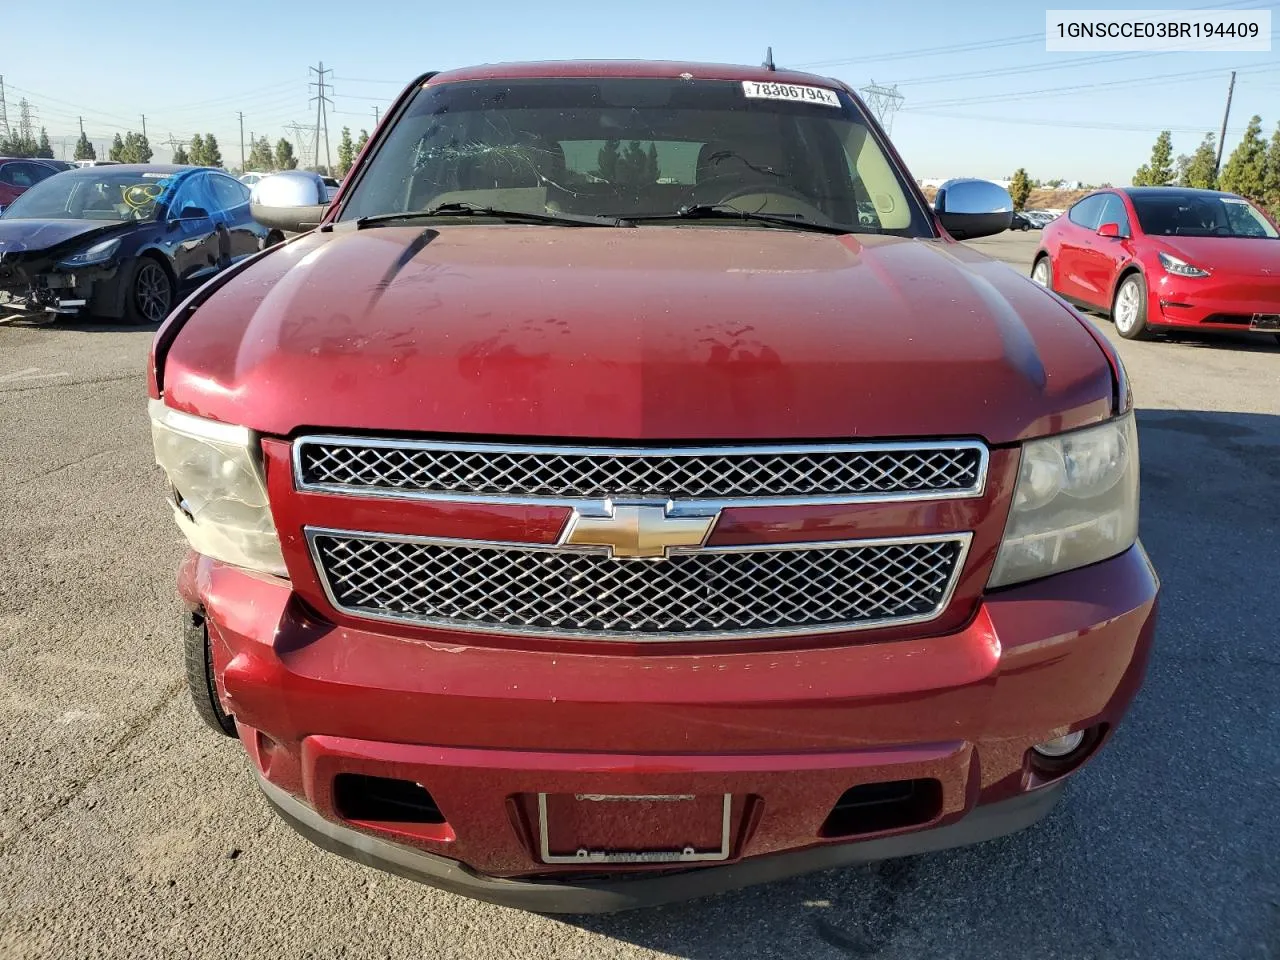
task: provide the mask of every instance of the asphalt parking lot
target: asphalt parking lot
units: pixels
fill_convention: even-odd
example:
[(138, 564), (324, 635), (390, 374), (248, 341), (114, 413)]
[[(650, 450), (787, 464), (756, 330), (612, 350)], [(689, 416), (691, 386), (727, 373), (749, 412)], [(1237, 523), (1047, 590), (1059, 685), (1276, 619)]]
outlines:
[[(195, 719), (179, 676), (173, 572), (183, 546), (162, 504), (159, 472), (151, 463), (143, 371), (151, 330), (86, 325), (36, 328), (0, 325), (0, 651), (0, 957), (432, 958), (469, 957), (861, 958), (1280, 958), (1280, 705), (1280, 638), (1273, 592), (1280, 563), (1276, 494), (1280, 465), (1280, 348), (1274, 342), (1199, 338), (1119, 345), (1138, 394), (1143, 465), (1142, 536), (1164, 580), (1162, 626), (1146, 686), (1109, 749), (1081, 773), (1051, 818), (1022, 834), (973, 848), (809, 877), (648, 912), (581, 919), (553, 919), (477, 903), (359, 867), (314, 848), (275, 818), (255, 789), (238, 743), (210, 735)], [(973, 245), (1028, 271), (1037, 233), (998, 236)]]

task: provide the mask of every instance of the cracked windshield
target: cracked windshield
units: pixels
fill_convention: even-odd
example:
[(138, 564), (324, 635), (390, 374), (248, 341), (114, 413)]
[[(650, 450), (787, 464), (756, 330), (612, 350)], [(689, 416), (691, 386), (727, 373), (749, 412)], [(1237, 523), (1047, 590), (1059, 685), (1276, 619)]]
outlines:
[(539, 214), (637, 218), (673, 216), (701, 207), (866, 232), (925, 235), (928, 229), (853, 100), (826, 88), (789, 86), (776, 95), (767, 84), (712, 80), (518, 80), (463, 82), (421, 89), (355, 186), (341, 219), (419, 212), (455, 205)]

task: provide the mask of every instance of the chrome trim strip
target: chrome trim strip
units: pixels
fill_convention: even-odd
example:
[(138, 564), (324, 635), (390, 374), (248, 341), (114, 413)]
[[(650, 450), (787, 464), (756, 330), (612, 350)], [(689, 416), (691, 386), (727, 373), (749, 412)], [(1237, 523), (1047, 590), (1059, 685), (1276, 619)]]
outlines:
[(585, 512), (603, 510), (606, 498), (541, 497), (496, 494), (435, 492), (328, 483), (304, 482), (301, 457), (303, 445), (312, 444), (390, 449), (561, 455), (566, 456), (659, 457), (740, 455), (809, 454), (815, 455), (849, 453), (872, 454), (900, 451), (975, 450), (979, 456), (977, 478), (973, 487), (951, 490), (796, 496), (719, 498), (681, 498), (675, 502), (673, 517), (683, 503), (716, 509), (761, 506), (801, 506), (831, 504), (894, 503), (977, 498), (984, 496), (989, 463), (989, 447), (977, 440), (822, 443), (801, 444), (640, 447), (583, 446), (400, 440), (343, 436), (307, 435), (294, 439), (290, 446), (295, 490), (369, 498), (510, 506), (565, 507)]
[[(870, 621), (789, 627), (731, 630), (659, 632), (640, 634), (472, 623), (448, 618), (380, 613), (342, 605), (337, 601), (316, 545), (316, 538), (322, 536), (458, 547), (470, 547), (527, 552), (575, 552), (602, 553), (605, 548), (448, 538), (346, 530), (306, 526), (304, 530), (313, 567), (331, 608), (354, 618), (389, 623), (408, 624), (454, 632), (486, 634), (493, 636), (520, 636), (643, 643), (800, 637), (855, 632), (928, 623), (947, 611), (965, 567), (973, 536), (972, 531), (913, 536), (825, 541), (748, 544), (693, 548), (672, 548), (672, 554), (772, 552), (903, 545), (943, 542), (959, 542), (959, 553), (948, 585), (936, 608), (923, 614)], [(662, 562), (658, 561), (617, 561), (621, 562)]]
[[(546, 793), (538, 793), (540, 855), (543, 862), (549, 864), (655, 863), (682, 863), (723, 861), (728, 859), (731, 851), (730, 838), (732, 794), (723, 794), (720, 850), (711, 851), (695, 851), (691, 846), (678, 851), (646, 851), (626, 852), (592, 851), (582, 847), (574, 855), (552, 854), (550, 850)], [(616, 795), (593, 795), (593, 799), (605, 801), (631, 801), (656, 800), (668, 802), (675, 800), (694, 799), (693, 795), (632, 796)]]

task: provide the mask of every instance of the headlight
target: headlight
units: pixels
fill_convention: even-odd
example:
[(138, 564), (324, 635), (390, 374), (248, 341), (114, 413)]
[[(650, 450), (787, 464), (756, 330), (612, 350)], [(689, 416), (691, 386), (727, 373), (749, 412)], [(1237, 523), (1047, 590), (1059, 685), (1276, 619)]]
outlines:
[(1158, 255), (1161, 264), (1167, 272), (1173, 275), (1191, 277), (1203, 277), (1208, 276), (1209, 272), (1161, 251)]
[(271, 514), (260, 464), (260, 450), (256, 435), (246, 428), (208, 420), (171, 410), (160, 400), (151, 400), (149, 405), (156, 462), (164, 469), (172, 486), (176, 521), (193, 548), (199, 553), (225, 562), (278, 575), (286, 573), (278, 537)]
[(1017, 483), (1004, 536), (989, 583), (991, 587), (1003, 586), (1073, 569), (1118, 555), (1134, 544), (1138, 530), (1139, 463), (1136, 425), (1132, 412), (1101, 425), (1024, 444)]
[(120, 238), (112, 238), (93, 245), (61, 261), (59, 265), (66, 267), (78, 267), (92, 265), (108, 261), (113, 257), (120, 247), (121, 242)]

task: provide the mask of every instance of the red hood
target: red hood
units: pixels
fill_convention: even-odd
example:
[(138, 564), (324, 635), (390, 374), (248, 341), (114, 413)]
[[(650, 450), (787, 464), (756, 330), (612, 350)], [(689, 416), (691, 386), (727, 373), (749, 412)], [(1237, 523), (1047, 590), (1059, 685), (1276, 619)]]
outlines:
[(525, 437), (663, 440), (778, 439), (978, 435), (998, 444), (1107, 417), (1113, 392), (1109, 364), (1082, 322), (1056, 299), (1008, 268), (957, 244), (876, 236), (844, 237), (755, 228), (647, 227), (633, 229), (447, 225), (437, 231), (406, 227), (316, 233), (270, 253), (212, 296), (187, 322), (168, 353), (164, 376), (167, 402), (180, 409), (282, 435), (304, 428)]
[(1172, 254), (1192, 264), (1215, 272), (1246, 276), (1280, 276), (1280, 240), (1259, 238), (1157, 236), (1155, 240)]

